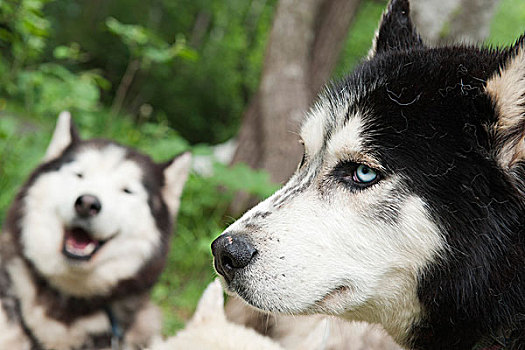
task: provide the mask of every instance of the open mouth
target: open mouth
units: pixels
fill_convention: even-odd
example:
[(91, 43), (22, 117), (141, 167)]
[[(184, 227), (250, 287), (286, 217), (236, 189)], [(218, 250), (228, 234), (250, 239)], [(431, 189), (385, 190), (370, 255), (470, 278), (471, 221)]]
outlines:
[(78, 227), (74, 227), (72, 228), (66, 228), (64, 232), (64, 239), (62, 253), (68, 258), (76, 260), (82, 260), (86, 261), (91, 259), (96, 253), (107, 241), (97, 240), (93, 239), (90, 233), (82, 228)]

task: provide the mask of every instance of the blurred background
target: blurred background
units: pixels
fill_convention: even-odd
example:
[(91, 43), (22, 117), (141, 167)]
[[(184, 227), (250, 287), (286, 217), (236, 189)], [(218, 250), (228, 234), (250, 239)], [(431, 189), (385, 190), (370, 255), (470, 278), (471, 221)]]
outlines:
[[(70, 110), (82, 136), (110, 138), (150, 154), (157, 161), (165, 160), (185, 150), (191, 150), (197, 159), (184, 193), (167, 269), (153, 292), (153, 298), (164, 310), (166, 335), (173, 334), (191, 315), (203, 289), (213, 276), (209, 244), (222, 230), (252, 204), (270, 194), (292, 174), (302, 153), (296, 135), (300, 119), (328, 79), (342, 77), (366, 56), (386, 1), (378, 0), (0, 0), (0, 225), (18, 188), (43, 156), (59, 111)], [(437, 45), (453, 42), (483, 42), (487, 45), (509, 45), (525, 31), (525, 2), (521, 0), (412, 0), (413, 18), (425, 41)]]

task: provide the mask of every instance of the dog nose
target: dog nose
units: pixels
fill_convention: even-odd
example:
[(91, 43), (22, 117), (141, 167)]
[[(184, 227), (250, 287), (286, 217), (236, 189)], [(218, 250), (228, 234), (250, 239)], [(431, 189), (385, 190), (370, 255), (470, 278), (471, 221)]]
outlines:
[(98, 214), (101, 210), (102, 206), (98, 198), (93, 195), (86, 194), (78, 197), (74, 204), (75, 210), (80, 217), (86, 218), (94, 216)]
[(215, 259), (214, 260), (215, 269), (229, 282), (234, 278), (236, 271), (237, 271), (247, 266), (257, 252), (257, 251), (244, 237), (230, 234), (223, 234), (216, 239), (212, 244), (212, 253)]

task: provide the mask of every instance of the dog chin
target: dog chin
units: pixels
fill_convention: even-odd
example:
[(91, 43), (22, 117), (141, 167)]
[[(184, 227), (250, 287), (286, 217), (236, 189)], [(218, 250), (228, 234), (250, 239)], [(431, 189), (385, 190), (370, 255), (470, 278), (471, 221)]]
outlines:
[(224, 291), (230, 296), (238, 296), (241, 300), (245, 301), (248, 305), (260, 310), (260, 311), (273, 312), (278, 312), (269, 305), (256, 298), (256, 294), (246, 287), (246, 283), (243, 283), (237, 275), (236, 278), (229, 282), (223, 277), (219, 275), (220, 277), (220, 281)]
[(239, 297), (252, 307), (267, 313), (292, 314), (309, 314), (314, 312), (308, 305), (299, 305), (295, 302), (289, 302), (280, 296), (273, 294), (268, 294), (254, 286), (250, 288), (250, 284), (240, 282), (238, 279), (235, 279), (229, 284), (222, 282), (228, 295), (235, 295)]
[(251, 306), (264, 312), (273, 313), (301, 315), (318, 314), (341, 315), (349, 311), (349, 309), (358, 308), (361, 303), (356, 298), (356, 290), (350, 286), (342, 285), (327, 291), (325, 294), (318, 297), (313, 297), (309, 300), (303, 295), (296, 297), (285, 297), (285, 293), (269, 293), (262, 290), (253, 284), (238, 278), (228, 283), (221, 277), (221, 282), (227, 294), (238, 296)]

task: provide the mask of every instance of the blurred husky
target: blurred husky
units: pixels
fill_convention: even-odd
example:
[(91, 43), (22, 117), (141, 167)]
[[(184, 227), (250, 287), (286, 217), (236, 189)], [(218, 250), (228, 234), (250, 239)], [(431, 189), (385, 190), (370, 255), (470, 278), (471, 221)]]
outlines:
[(287, 350), (397, 350), (401, 349), (385, 331), (379, 325), (373, 325), (363, 322), (352, 322), (332, 316), (318, 315), (309, 315), (301, 316), (264, 313), (247, 305), (237, 297), (230, 297), (225, 307), (226, 317), (232, 322), (254, 329), (260, 334), (270, 338)]
[(149, 300), (149, 292), (164, 267), (172, 229), (172, 220), (178, 210), (180, 196), (189, 171), (191, 156), (185, 153), (164, 164), (156, 164), (148, 157), (134, 150), (107, 140), (81, 140), (72, 124), (69, 113), (65, 112), (60, 115), (54, 134), (43, 161), (30, 176), (16, 197), (8, 213), (0, 244), (0, 349), (98, 349), (114, 347), (129, 349), (142, 348), (160, 333), (161, 315)]
[(250, 329), (244, 327), (227, 321), (224, 311), (224, 304), (223, 291), (220, 283), (217, 279), (209, 285), (201, 297), (194, 316), (184, 329), (163, 343), (157, 343), (152, 346), (152, 350), (285, 350), (278, 345), (268, 337), (263, 336)]
[(255, 307), (271, 312), (291, 314), (323, 313), (380, 324), (402, 346), (413, 349), (525, 349), (525, 35), (509, 48), (500, 50), (465, 46), (427, 48), (411, 25), (408, 0), (392, 0), (382, 20), (369, 58), (344, 80), (327, 88), (303, 122), (301, 134), (305, 150), (303, 160), (295, 174), (283, 188), (248, 212), (224, 232), (212, 245), (216, 269), (223, 277), (227, 289)]

